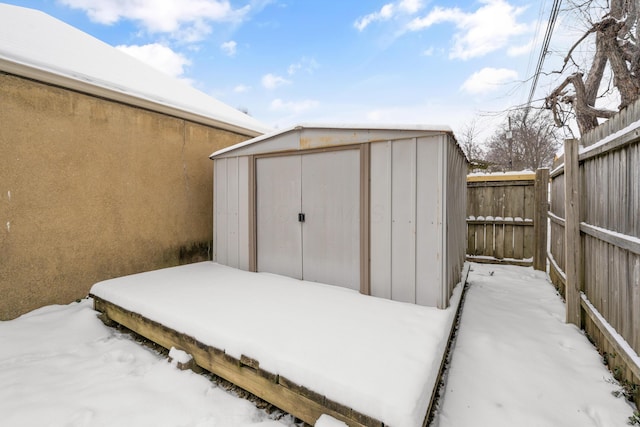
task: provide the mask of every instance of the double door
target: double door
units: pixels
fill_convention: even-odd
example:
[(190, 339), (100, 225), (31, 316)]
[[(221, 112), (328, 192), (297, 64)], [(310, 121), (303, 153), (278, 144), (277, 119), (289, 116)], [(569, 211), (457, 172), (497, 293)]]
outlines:
[(256, 220), (257, 270), (312, 281), (331, 284), (359, 290), (360, 286), (360, 150), (349, 149), (298, 155), (289, 155), (258, 158), (256, 162)]

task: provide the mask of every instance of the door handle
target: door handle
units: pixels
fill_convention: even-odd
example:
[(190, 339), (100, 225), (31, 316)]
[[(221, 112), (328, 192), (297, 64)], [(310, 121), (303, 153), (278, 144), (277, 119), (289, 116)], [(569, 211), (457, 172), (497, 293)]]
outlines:
[(303, 213), (299, 213), (298, 216), (298, 221), (302, 223), (303, 222), (305, 222), (305, 214)]

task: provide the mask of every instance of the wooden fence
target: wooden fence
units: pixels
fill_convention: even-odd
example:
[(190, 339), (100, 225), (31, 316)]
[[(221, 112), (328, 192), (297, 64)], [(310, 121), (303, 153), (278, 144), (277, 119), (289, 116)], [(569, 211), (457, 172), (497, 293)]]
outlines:
[(633, 392), (636, 403), (640, 404), (640, 308), (640, 102), (632, 106), (582, 138), (580, 146), (576, 140), (565, 141), (565, 153), (552, 170), (551, 199), (549, 216), (551, 225), (549, 254), (551, 279), (565, 297), (567, 304), (567, 321), (582, 327), (601, 351), (615, 376)]
[(534, 173), (473, 175), (467, 177), (467, 259), (476, 262), (505, 263), (528, 266), (533, 265), (536, 269), (544, 270), (546, 262), (547, 186), (549, 175), (549, 169), (542, 169)]

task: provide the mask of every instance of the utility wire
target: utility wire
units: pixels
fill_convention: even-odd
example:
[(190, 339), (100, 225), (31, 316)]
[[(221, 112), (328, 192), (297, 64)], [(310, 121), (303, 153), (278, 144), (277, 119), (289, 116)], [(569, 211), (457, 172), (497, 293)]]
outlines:
[(535, 74), (534, 74), (530, 91), (524, 114), (525, 119), (528, 114), (542, 68), (546, 56), (553, 31), (560, 7), (561, 3), (561, 0), (554, 0), (547, 25), (543, 42), (537, 64)]

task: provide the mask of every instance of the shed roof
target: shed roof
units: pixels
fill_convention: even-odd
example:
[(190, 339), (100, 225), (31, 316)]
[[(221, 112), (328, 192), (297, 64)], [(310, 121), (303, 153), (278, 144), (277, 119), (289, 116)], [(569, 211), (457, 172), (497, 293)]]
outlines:
[[(211, 154), (210, 158), (255, 154), (262, 154), (274, 151), (297, 149), (323, 148), (386, 140), (390, 140), (439, 134), (449, 134), (453, 138), (453, 130), (447, 125), (411, 125), (381, 124), (302, 124), (256, 137), (251, 139), (219, 150)], [(281, 140), (285, 143), (275, 147), (267, 147), (268, 141)], [(336, 137), (332, 137), (328, 134), (340, 134)]]
[(250, 136), (255, 136), (272, 130), (257, 120), (201, 92), (190, 86), (151, 67), (123, 52), (75, 28), (40, 11), (6, 4), (0, 4), (0, 71), (22, 76), (178, 117)]

